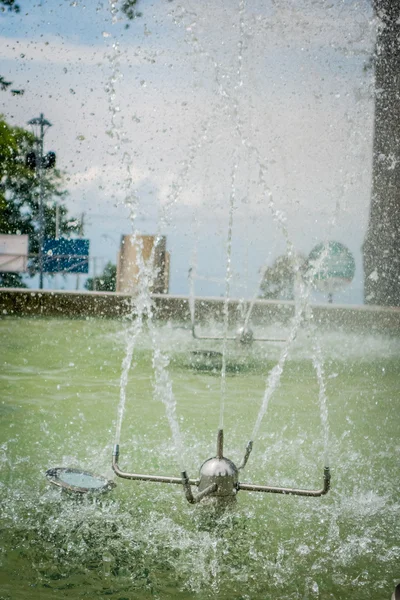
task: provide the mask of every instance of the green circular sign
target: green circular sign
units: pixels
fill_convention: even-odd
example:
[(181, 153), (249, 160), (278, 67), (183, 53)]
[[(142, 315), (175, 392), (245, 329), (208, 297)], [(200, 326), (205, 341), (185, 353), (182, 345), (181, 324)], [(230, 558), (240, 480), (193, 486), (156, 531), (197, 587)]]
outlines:
[(314, 247), (308, 258), (308, 264), (307, 273), (310, 277), (315, 287), (320, 291), (330, 294), (344, 288), (347, 284), (351, 283), (355, 273), (355, 261), (353, 256), (348, 248), (339, 242), (332, 241), (325, 243), (321, 243)]

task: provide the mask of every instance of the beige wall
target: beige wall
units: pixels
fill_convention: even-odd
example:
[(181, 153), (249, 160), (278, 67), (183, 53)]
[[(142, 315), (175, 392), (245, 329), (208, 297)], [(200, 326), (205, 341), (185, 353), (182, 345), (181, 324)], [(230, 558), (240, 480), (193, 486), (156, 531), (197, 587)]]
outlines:
[[(117, 274), (117, 284), (116, 291), (132, 295), (138, 294), (140, 283), (145, 283), (142, 278), (148, 278), (150, 290), (155, 293), (168, 293), (169, 285), (169, 253), (166, 252), (166, 236), (162, 237), (155, 248), (155, 242), (156, 236), (150, 235), (122, 235), (120, 250), (118, 255)], [(154, 258), (152, 265), (151, 260), (153, 248), (154, 248)]]

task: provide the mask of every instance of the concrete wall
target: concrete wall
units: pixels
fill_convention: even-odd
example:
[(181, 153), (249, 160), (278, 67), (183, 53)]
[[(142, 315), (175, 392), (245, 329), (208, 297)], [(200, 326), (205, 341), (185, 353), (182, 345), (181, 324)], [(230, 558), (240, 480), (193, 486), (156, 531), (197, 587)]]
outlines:
[[(107, 292), (73, 292), (0, 288), (0, 316), (35, 316), (80, 318), (88, 316), (110, 318), (122, 317), (131, 314), (134, 307), (134, 299), (126, 294)], [(370, 306), (342, 306), (334, 305), (313, 305), (312, 310), (315, 324), (329, 328), (363, 330), (374, 332), (382, 331), (396, 335), (400, 335), (400, 308), (386, 308)], [(273, 323), (288, 324), (294, 313), (294, 303), (262, 300), (255, 302), (251, 322), (255, 324), (266, 325)], [(173, 296), (162, 294), (152, 294), (156, 318), (164, 320), (172, 319), (190, 323), (190, 315), (188, 298), (183, 296)], [(212, 319), (223, 321), (223, 298), (196, 298), (195, 305), (196, 322), (203, 323)], [(229, 303), (229, 315), (231, 324), (240, 324), (243, 320), (243, 304), (232, 299)]]

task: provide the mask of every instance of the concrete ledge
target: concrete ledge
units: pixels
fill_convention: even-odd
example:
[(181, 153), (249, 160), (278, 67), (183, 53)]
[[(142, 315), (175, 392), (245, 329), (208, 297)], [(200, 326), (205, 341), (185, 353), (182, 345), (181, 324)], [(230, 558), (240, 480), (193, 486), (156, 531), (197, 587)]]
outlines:
[[(89, 317), (118, 318), (130, 315), (134, 308), (134, 301), (132, 297), (121, 293), (37, 290), (15, 288), (0, 288), (0, 314), (4, 316), (33, 316), (79, 318)], [(398, 335), (400, 331), (400, 308), (320, 304), (312, 306), (314, 322), (327, 328), (361, 330), (375, 332), (382, 331)], [(294, 303), (264, 300), (257, 300), (252, 311), (252, 322), (262, 325), (277, 323), (288, 324), (294, 313)], [(187, 296), (173, 296), (155, 293), (152, 297), (156, 319), (165, 320), (172, 319), (190, 323), (189, 300)], [(205, 323), (210, 320), (221, 321), (223, 317), (223, 308), (224, 302), (222, 298), (196, 297), (195, 302), (196, 322)], [(229, 305), (229, 316), (231, 323), (241, 323), (248, 304), (244, 304), (237, 300), (230, 300)]]

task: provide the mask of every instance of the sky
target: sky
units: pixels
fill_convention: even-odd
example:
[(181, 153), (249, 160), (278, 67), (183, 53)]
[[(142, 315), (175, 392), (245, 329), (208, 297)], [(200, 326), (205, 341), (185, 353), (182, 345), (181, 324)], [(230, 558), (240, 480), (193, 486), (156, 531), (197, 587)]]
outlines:
[[(84, 231), (91, 244), (91, 274), (100, 272), (108, 260), (115, 262), (121, 236), (136, 229), (145, 234), (165, 234), (171, 258), (170, 293), (188, 295), (188, 267), (195, 267), (195, 295), (224, 295), (231, 221), (231, 296), (249, 298), (257, 293), (261, 270), (290, 249), (307, 256), (317, 242), (333, 240), (346, 244), (356, 259), (356, 274), (352, 284), (333, 298), (338, 303), (362, 303), (362, 245), (368, 221), (370, 198), (373, 124), (373, 72), (366, 67), (373, 49), (376, 25), (369, 0), (205, 0), (201, 4), (192, 0), (137, 0), (141, 16), (129, 23), (117, 10), (123, 1), (20, 0), (21, 13), (0, 15), (0, 74), (13, 82), (13, 89), (25, 89), (21, 97), (2, 92), (2, 112), (11, 125), (25, 126), (28, 120), (42, 113), (52, 124), (45, 136), (45, 151), (54, 150), (69, 193), (66, 203), (72, 216), (84, 216)], [(57, 277), (44, 283), (48, 287), (82, 288), (83, 279)]]

